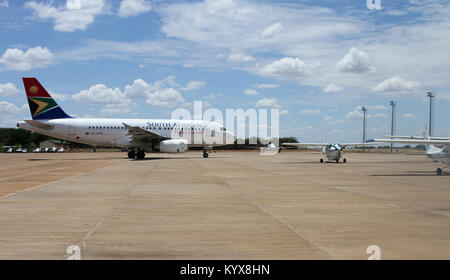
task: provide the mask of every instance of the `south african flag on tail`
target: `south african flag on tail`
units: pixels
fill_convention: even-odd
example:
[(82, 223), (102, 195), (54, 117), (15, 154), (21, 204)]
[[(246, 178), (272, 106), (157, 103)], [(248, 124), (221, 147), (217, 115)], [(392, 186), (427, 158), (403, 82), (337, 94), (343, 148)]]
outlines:
[(24, 76), (23, 81), (32, 117), (33, 120), (47, 119), (70, 118), (59, 106), (56, 102), (42, 86), (37, 79), (33, 78), (25, 78)]

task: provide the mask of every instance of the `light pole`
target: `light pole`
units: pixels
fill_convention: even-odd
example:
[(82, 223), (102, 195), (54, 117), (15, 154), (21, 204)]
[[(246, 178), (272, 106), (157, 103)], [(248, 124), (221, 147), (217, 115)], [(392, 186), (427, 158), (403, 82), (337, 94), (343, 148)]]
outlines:
[(425, 93), (428, 95), (426, 96), (430, 98), (429, 111), (429, 136), (433, 136), (434, 115), (434, 98), (435, 96), (433, 92), (429, 91)]
[[(391, 120), (391, 139), (393, 138), (395, 131), (395, 120), (396, 106), (396, 102), (394, 101), (390, 101), (390, 106), (392, 107)], [(390, 144), (391, 148), (391, 154), (393, 151), (393, 143)]]
[[(367, 121), (366, 114), (368, 110), (368, 107), (366, 106), (362, 106), (361, 108), (363, 112), (363, 142), (364, 144), (366, 141), (366, 127)], [(363, 151), (365, 151), (365, 148), (363, 144)]]

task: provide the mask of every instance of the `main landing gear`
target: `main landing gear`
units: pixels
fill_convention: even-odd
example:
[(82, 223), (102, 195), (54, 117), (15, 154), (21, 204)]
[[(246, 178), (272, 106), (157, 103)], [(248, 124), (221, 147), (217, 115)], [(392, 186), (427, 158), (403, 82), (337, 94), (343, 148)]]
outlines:
[(145, 158), (145, 152), (139, 149), (137, 151), (133, 150), (128, 151), (128, 158), (134, 158), (140, 160)]
[[(348, 163), (347, 162), (346, 158), (343, 158), (342, 162), (344, 163)], [(324, 163), (324, 159), (322, 157), (320, 160), (320, 163)], [(340, 159), (336, 159), (336, 161), (335, 159), (336, 163), (339, 163)]]

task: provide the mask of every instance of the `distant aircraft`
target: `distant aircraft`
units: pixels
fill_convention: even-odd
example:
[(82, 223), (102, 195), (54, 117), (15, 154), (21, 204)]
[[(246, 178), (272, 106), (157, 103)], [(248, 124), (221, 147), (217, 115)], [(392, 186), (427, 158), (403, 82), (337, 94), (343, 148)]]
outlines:
[[(32, 117), (32, 120), (26, 120), (19, 122), (17, 126), (24, 129), (57, 138), (90, 145), (121, 147), (128, 147), (128, 158), (144, 159), (146, 152), (177, 153), (182, 153), (194, 146), (203, 147), (203, 157), (207, 158), (210, 151), (216, 146), (234, 143), (235, 138), (233, 133), (226, 131), (222, 125), (214, 122), (199, 120), (144, 119), (117, 119), (95, 118), (74, 118), (66, 114), (39, 82), (34, 78), (23, 78), (24, 85)], [(209, 139), (221, 139), (220, 143), (209, 144)], [(193, 139), (200, 139), (200, 143), (196, 144)], [(206, 142), (203, 136), (210, 137)]]
[(401, 136), (397, 139), (378, 139), (368, 140), (372, 143), (389, 143), (412, 144), (420, 144), (425, 145), (426, 149), (427, 157), (436, 161), (442, 163), (446, 165), (445, 167), (436, 169), (436, 175), (442, 175), (442, 169), (447, 168), (450, 164), (450, 156), (449, 152), (450, 138), (446, 137), (429, 137), (425, 129), (424, 137), (416, 136)]
[[(307, 147), (321, 147), (322, 149), (322, 154), (325, 155), (328, 161), (334, 161), (338, 164), (343, 154), (343, 149), (348, 146), (367, 146), (371, 144), (365, 143), (345, 143), (341, 144), (319, 143), (283, 143), (282, 146), (286, 146)], [(320, 158), (320, 163), (324, 162), (324, 158)], [(343, 158), (343, 163), (347, 162), (347, 158)]]
[[(392, 136), (388, 135), (383, 137), (386, 137), (384, 138), (399, 139), (410, 139), (421, 140), (425, 140), (425, 137), (423, 136)], [(438, 137), (430, 136), (429, 135), (428, 140), (450, 140), (450, 137)]]

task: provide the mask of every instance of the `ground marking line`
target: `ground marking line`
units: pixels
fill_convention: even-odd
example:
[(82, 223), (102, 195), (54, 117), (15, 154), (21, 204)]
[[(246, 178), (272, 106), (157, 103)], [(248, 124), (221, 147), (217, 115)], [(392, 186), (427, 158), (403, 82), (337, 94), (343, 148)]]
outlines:
[[(82, 245), (80, 246), (86, 247), (86, 242), (89, 237), (102, 225), (107, 218), (108, 218), (122, 206), (124, 201), (128, 200), (128, 199), (133, 191), (135, 190), (137, 186), (141, 185), (146, 180), (142, 179), (141, 180), (130, 187), (130, 190), (126, 193), (124, 197), (121, 198), (113, 208), (102, 217), (100, 219), (98, 223), (76, 244)], [(157, 161), (154, 166), (150, 169), (151, 170), (144, 175), (143, 174), (143, 178), (145, 178), (150, 175), (153, 171), (158, 165), (160, 161)]]
[[(276, 216), (253, 199), (251, 198), (244, 192), (235, 188), (235, 187), (216, 175), (208, 171), (208, 173), (212, 174), (213, 176), (217, 178), (226, 185), (227, 185), (237, 192), (241, 194), (243, 198), (247, 200), (259, 209), (264, 213), (268, 215), (280, 223), (286, 226), (292, 231), (299, 236), (304, 240), (314, 247), (315, 247), (320, 251), (329, 257), (333, 259), (335, 258), (317, 244), (308, 238), (289, 224), (280, 218)], [(207, 171), (203, 166), (199, 166), (203, 169)]]
[[(0, 178), (0, 181), (5, 181), (9, 179), (20, 177), (28, 176), (38, 174), (43, 172), (44, 171), (40, 170), (39, 171), (28, 173), (24, 175), (25, 174), (10, 176), (11, 177), (6, 177)], [(78, 164), (70, 166), (55, 168), (51, 169), (52, 171), (61, 170), (65, 169), (79, 166), (84, 164), (85, 163), (81, 163), (79, 164)]]
[(86, 172), (77, 173), (77, 174), (67, 177), (59, 179), (54, 181), (48, 182), (43, 184), (20, 190), (16, 192), (10, 193), (4, 196), (0, 196), (0, 200), (6, 198), (25, 192), (44, 187), (53, 183), (54, 183), (70, 179), (78, 176), (81, 175), (96, 171), (100, 169), (104, 168), (118, 164), (119, 163), (115, 163), (115, 164), (110, 165), (93, 169)]

